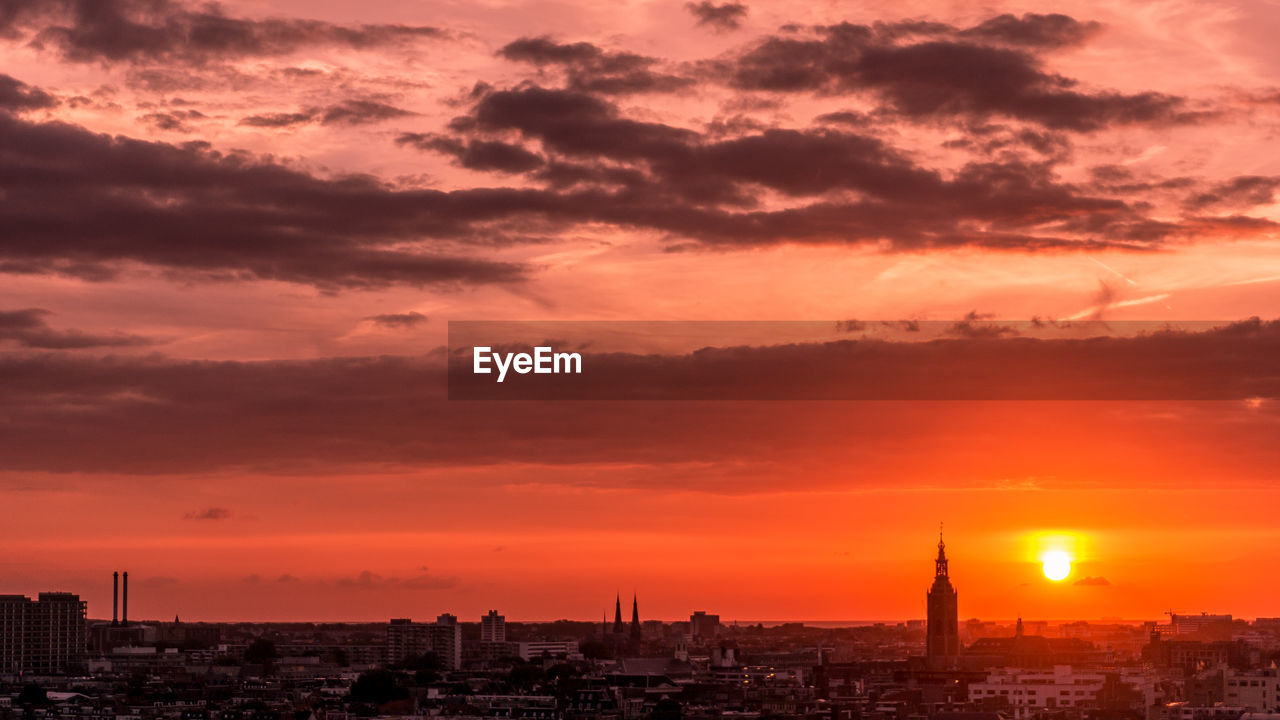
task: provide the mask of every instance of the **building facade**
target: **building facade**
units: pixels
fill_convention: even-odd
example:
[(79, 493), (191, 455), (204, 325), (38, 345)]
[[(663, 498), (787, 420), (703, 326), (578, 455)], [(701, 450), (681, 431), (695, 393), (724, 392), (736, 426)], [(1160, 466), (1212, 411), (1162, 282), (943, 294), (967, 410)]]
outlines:
[(486, 615), (481, 617), (481, 643), (504, 643), (506, 640), (506, 634), (505, 617), (498, 614), (496, 610), (490, 610)]
[(36, 602), (22, 595), (0, 595), (0, 673), (37, 673), (60, 674), (81, 667), (86, 659), (88, 637), (86, 615), (86, 603), (72, 593), (51, 592), (39, 594)]

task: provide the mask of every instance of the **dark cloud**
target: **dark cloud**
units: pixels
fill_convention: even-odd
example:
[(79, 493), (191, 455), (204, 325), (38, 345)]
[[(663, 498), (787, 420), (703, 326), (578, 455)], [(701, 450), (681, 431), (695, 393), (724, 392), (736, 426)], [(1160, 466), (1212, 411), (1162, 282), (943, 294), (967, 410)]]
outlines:
[(406, 578), (392, 577), (386, 577), (366, 570), (353, 577), (339, 578), (335, 583), (337, 587), (344, 589), (363, 590), (386, 590), (398, 588), (413, 590), (441, 590), (455, 587), (459, 580), (455, 577), (434, 576), (427, 574), (418, 575)]
[(141, 119), (156, 128), (161, 130), (181, 132), (191, 132), (194, 128), (190, 125), (190, 121), (202, 119), (208, 117), (197, 110), (187, 109), (189, 110), (174, 110), (144, 114)]
[(513, 41), (499, 50), (499, 55), (509, 60), (531, 64), (541, 68), (551, 66), (560, 68), (565, 72), (568, 87), (577, 91), (612, 94), (655, 92), (672, 92), (692, 87), (697, 81), (692, 78), (662, 72), (654, 68), (659, 64), (656, 59), (628, 52), (608, 52), (588, 42), (559, 43), (547, 37), (528, 37)]
[(285, 55), (310, 47), (343, 47), (366, 49), (448, 36), (438, 28), (389, 24), (344, 26), (319, 21), (288, 18), (249, 19), (226, 16), (216, 4), (189, 5), (169, 0), (6, 0), (0, 14), (0, 36), (27, 36), (37, 45), (56, 48), (69, 62), (106, 62), (202, 63), (220, 59), (233, 60), (244, 57)]
[(813, 35), (774, 35), (761, 41), (726, 66), (732, 84), (742, 89), (844, 93), (872, 92), (884, 102), (884, 109), (910, 118), (939, 120), (1004, 116), (1048, 127), (1089, 133), (1113, 125), (1181, 122), (1194, 117), (1183, 99), (1154, 92), (1133, 94), (1083, 90), (1071, 79), (1044, 70), (1034, 50), (1083, 41), (1094, 27), (1063, 16), (1026, 15), (1019, 19), (1005, 15), (964, 31), (933, 23), (858, 25), (846, 24), (816, 28)]
[(976, 26), (960, 31), (957, 36), (1006, 43), (1012, 45), (1051, 49), (1082, 44), (1102, 29), (1098, 22), (1081, 22), (1069, 16), (1058, 14), (1042, 14), (1028, 13), (1020, 17), (1010, 14), (1004, 14), (985, 21)]
[(315, 117), (314, 112), (296, 112), (294, 113), (270, 113), (248, 116), (240, 120), (238, 124), (252, 127), (273, 128), (285, 127), (312, 122)]
[(382, 327), (396, 329), (410, 329), (418, 326), (428, 321), (428, 316), (414, 311), (403, 313), (392, 313), (375, 315), (364, 318), (374, 324)]
[(19, 111), (48, 108), (56, 105), (57, 101), (52, 95), (38, 88), (31, 86), (5, 74), (0, 73), (0, 111)]
[(184, 519), (190, 520), (213, 521), (217, 521), (229, 519), (232, 513), (229, 509), (218, 507), (210, 507), (204, 510), (188, 512), (184, 515)]
[(1250, 208), (1275, 203), (1275, 190), (1280, 187), (1280, 176), (1240, 176), (1218, 183), (1188, 199), (1187, 204), (1190, 208), (1201, 210), (1207, 208)]
[(453, 156), (461, 166), (474, 170), (519, 173), (527, 172), (543, 165), (545, 161), (541, 156), (522, 147), (499, 141), (470, 139), (465, 141), (443, 135), (419, 133), (405, 133), (396, 138), (396, 143)]
[(308, 108), (294, 112), (265, 113), (248, 116), (239, 121), (239, 125), (264, 128), (279, 128), (315, 122), (326, 125), (344, 125), (348, 126), (368, 124), (417, 115), (416, 113), (385, 103), (372, 100), (348, 99), (329, 106)]
[[(1067, 222), (1086, 214), (1117, 222), (1136, 215), (1118, 199), (1091, 197), (1081, 189), (1056, 181), (1049, 165), (1016, 161), (971, 163), (949, 177), (922, 167), (876, 137), (821, 128), (806, 130), (772, 129), (716, 141), (689, 129), (629, 119), (611, 104), (587, 93), (527, 87), (486, 93), (469, 116), (454, 121), (453, 128), (464, 133), (502, 133), (514, 130), (551, 152), (576, 161), (575, 165), (555, 167), (562, 183), (578, 180), (619, 183), (622, 187), (614, 197), (597, 199), (591, 211), (599, 218), (622, 224), (642, 224), (710, 244), (754, 244), (784, 241), (817, 242), (888, 242), (896, 248), (960, 245), (1030, 249), (1111, 244), (1103, 232), (1090, 238), (1040, 235), (1048, 222)], [(734, 208), (752, 209), (761, 186), (795, 197), (819, 198), (817, 202), (785, 210), (732, 212)], [(593, 175), (581, 162), (607, 162), (612, 172)], [(618, 164), (633, 165), (629, 175), (617, 174)], [(981, 231), (966, 222), (985, 225)]]
[(327, 288), (382, 286), (393, 282), (413, 285), (506, 282), (523, 279), (522, 266), (442, 253), (432, 246), (405, 247), (404, 243), (443, 237), (463, 238), (477, 232), (473, 222), (506, 215), (521, 206), (521, 191), (456, 191), (398, 190), (370, 178), (323, 179), (261, 159), (215, 153), (200, 143), (178, 146), (96, 134), (62, 123), (30, 124), (0, 114), (0, 190), (7, 199), (0, 207), (0, 223), (7, 229), (0, 251), (0, 272), (59, 272), (93, 279), (110, 278), (122, 262), (139, 262), (191, 277), (276, 279), (307, 283)]
[(838, 111), (822, 114), (815, 118), (815, 122), (828, 124), (843, 125), (858, 128), (868, 127), (874, 124), (875, 120), (870, 115), (861, 112), (845, 111)]
[(710, 0), (702, 0), (698, 2), (689, 2), (684, 6), (696, 19), (698, 25), (711, 27), (723, 31), (737, 29), (748, 14), (748, 9), (745, 4), (738, 2), (726, 2), (719, 4), (715, 3)]
[(121, 333), (107, 334), (86, 333), (75, 330), (55, 330), (49, 327), (44, 318), (52, 313), (44, 309), (29, 308), (10, 311), (0, 311), (0, 342), (7, 341), (15, 342), (21, 347), (39, 349), (72, 349), (134, 347), (155, 344), (153, 340), (139, 336)]
[(883, 47), (866, 50), (848, 81), (876, 89), (895, 112), (914, 117), (942, 117), (960, 115), (1001, 115), (1037, 123), (1049, 128), (1092, 131), (1112, 125), (1171, 122), (1184, 110), (1182, 99), (1156, 93), (1124, 94), (1112, 92), (1083, 92), (1076, 90), (1074, 81), (1041, 71), (1031, 57), (1021, 51), (944, 42), (933, 42), (901, 47)]
[(1109, 586), (1112, 584), (1104, 577), (1099, 576), (1099, 577), (1088, 576), (1073, 583), (1078, 586)]
[[(962, 246), (1024, 251), (1097, 248), (1154, 249), (1169, 241), (1196, 237), (1243, 237), (1270, 232), (1271, 220), (1241, 216), (1188, 215), (1180, 219), (1152, 219), (1153, 204), (1093, 183), (1069, 184), (1058, 178), (1057, 166), (1072, 154), (1067, 131), (1003, 125), (969, 125), (970, 138), (963, 144), (977, 159), (951, 171), (927, 168), (877, 135), (874, 127), (848, 129), (840, 122), (803, 129), (761, 128), (746, 122), (729, 131), (714, 126), (705, 131), (632, 118), (602, 95), (525, 84), (513, 89), (477, 88), (472, 111), (451, 121), (452, 135), (418, 134), (403, 136), (401, 142), (451, 154), (472, 166), (514, 172), (527, 165), (530, 178), (547, 182), (547, 192), (528, 196), (530, 213), (563, 227), (586, 222), (655, 229), (672, 237), (671, 248), (750, 246), (783, 242), (873, 244), (887, 251)], [(761, 187), (807, 201), (769, 210), (759, 209)], [(503, 151), (502, 161), (481, 161), (480, 148)], [(1091, 123), (1106, 114), (1095, 107), (1087, 113)], [(969, 46), (981, 52), (1011, 53), (1006, 49)], [(513, 131), (524, 142), (512, 145)]]
[(330, 124), (353, 125), (371, 123), (415, 115), (415, 113), (384, 103), (368, 100), (347, 100), (325, 108), (318, 113), (321, 124)]

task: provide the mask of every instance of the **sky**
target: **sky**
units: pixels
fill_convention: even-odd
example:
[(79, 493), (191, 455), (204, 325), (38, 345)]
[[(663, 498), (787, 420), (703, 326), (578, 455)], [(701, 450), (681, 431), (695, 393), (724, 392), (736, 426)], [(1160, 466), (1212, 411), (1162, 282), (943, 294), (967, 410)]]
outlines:
[[(1280, 127), (1280, 11), (1269, 2), (837, 3), (522, 0), (465, 2), (0, 0), (0, 508), (0, 592), (77, 591), (97, 618), (109, 613), (111, 570), (131, 572), (131, 617), (207, 620), (370, 620), (501, 611), (510, 619), (597, 618), (620, 595), (637, 594), (643, 618), (677, 619), (702, 609), (740, 620), (921, 618), (941, 520), (963, 617), (1159, 619), (1166, 610), (1274, 617), (1277, 487), (1275, 353), (1280, 346), (1279, 155), (1268, 152)], [(908, 401), (468, 402), (447, 399), (444, 377), (448, 321), (851, 321), (940, 322), (954, 337), (914, 355), (940, 398)], [(955, 400), (956, 348), (978, 349), (994, 388), (1005, 373), (1006, 324), (1037, 322), (1216, 322), (1225, 328), (1120, 344), (1082, 378), (1089, 399)], [(1051, 548), (1073, 554), (1072, 576), (1046, 581), (1037, 558)], [(1137, 400), (1125, 391), (1150, 376), (1174, 390)]]

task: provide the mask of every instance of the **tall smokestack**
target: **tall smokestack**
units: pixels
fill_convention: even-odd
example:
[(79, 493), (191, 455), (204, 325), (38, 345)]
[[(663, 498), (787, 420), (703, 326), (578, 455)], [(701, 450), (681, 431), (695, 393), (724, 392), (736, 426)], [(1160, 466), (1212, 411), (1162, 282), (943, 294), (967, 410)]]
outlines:
[(128, 573), (126, 570), (123, 574), (122, 592), (121, 601), (121, 624), (127, 626), (128, 622), (127, 620), (128, 590)]
[(115, 571), (113, 574), (113, 595), (112, 618), (111, 626), (116, 626), (119, 624), (118, 619), (119, 592), (119, 572)]

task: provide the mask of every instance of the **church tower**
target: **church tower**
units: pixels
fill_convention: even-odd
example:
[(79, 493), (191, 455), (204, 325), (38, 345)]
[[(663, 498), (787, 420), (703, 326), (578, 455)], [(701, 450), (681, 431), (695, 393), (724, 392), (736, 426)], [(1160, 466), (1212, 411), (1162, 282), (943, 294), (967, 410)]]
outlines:
[(638, 610), (638, 602), (637, 597), (633, 594), (633, 601), (632, 616), (630, 626), (630, 639), (633, 646), (638, 648), (640, 644), (642, 636), (641, 627)]
[(958, 612), (957, 592), (950, 582), (945, 547), (940, 529), (937, 556), (935, 562), (935, 579), (927, 594), (927, 625), (926, 654), (928, 662), (931, 667), (941, 668), (950, 666), (959, 655)]

